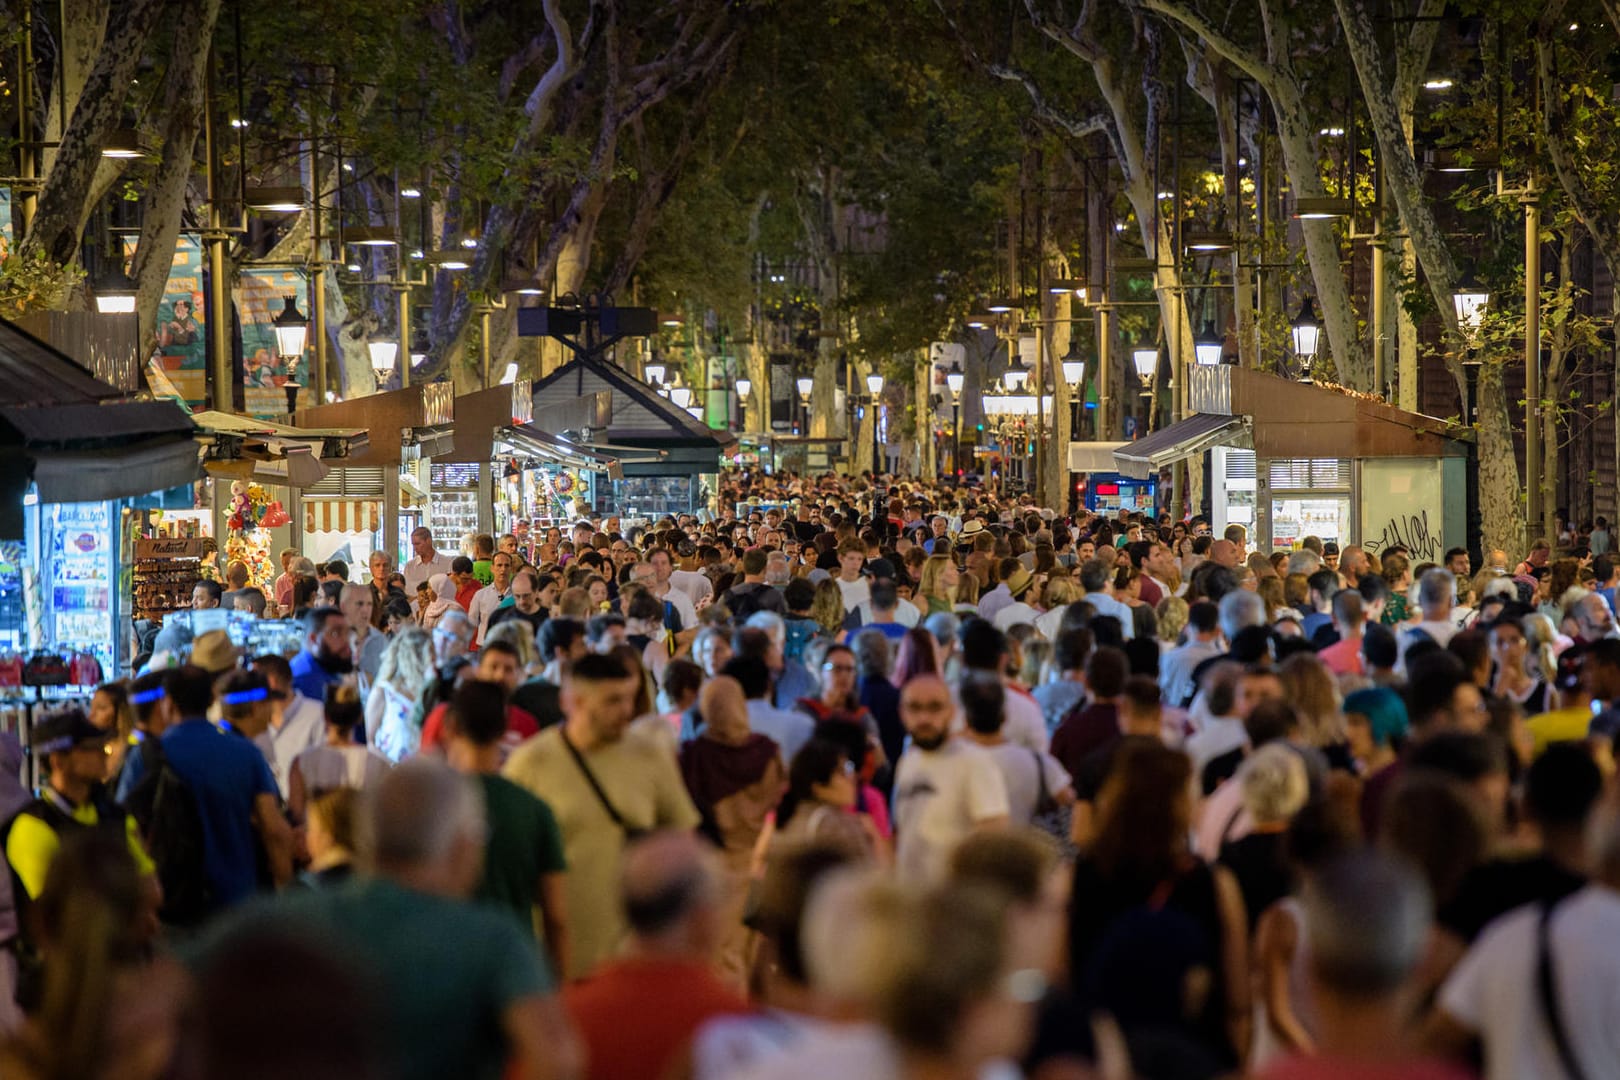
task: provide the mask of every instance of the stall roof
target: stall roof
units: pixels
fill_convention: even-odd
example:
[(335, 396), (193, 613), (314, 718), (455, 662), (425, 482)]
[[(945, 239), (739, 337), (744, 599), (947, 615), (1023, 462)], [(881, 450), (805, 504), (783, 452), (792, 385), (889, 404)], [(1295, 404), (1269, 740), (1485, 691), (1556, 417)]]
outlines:
[(737, 442), (734, 435), (709, 428), (622, 369), (605, 362), (575, 358), (532, 385), (535, 410), (547, 409), (605, 391), (612, 391), (612, 416), (607, 430), (599, 433), (601, 442), (649, 446), (665, 449), (700, 449), (717, 453), (729, 451)]
[(618, 479), (623, 475), (619, 460), (614, 456), (569, 442), (531, 424), (508, 425), (500, 431), (497, 438), (512, 445), (521, 451), (544, 459), (573, 467), (607, 473), (611, 478)]
[(1112, 452), (1119, 473), (1142, 479), (1156, 475), (1160, 469), (1175, 461), (1196, 455), (1215, 445), (1238, 445), (1247, 441), (1247, 418), (1212, 414), (1196, 414), (1134, 441), (1122, 444)]
[(6, 320), (0, 319), (0, 407), (86, 404), (124, 397), (124, 392), (96, 378), (91, 372), (63, 353)]
[(405, 432), (442, 426), (453, 421), (453, 391), (448, 383), (428, 383), (299, 409), (294, 415), (295, 423), (308, 428), (329, 427), (365, 430), (369, 436), (367, 442), (341, 464), (345, 467), (380, 467), (401, 464), (403, 439)]

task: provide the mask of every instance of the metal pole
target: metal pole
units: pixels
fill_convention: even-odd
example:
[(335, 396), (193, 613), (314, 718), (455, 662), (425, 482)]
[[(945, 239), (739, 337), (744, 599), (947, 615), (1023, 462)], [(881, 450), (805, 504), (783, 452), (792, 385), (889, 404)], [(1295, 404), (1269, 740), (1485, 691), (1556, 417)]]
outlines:
[(1542, 390), (1539, 299), (1540, 271), (1540, 224), (1539, 193), (1531, 176), (1521, 197), (1525, 213), (1525, 329), (1526, 467), (1526, 486), (1529, 495), (1527, 521), (1532, 537), (1540, 534), (1542, 527), (1543, 505), (1541, 427), (1540, 406)]
[[(22, 29), (19, 44), (18, 96), (19, 182), (16, 188), (20, 237), (26, 237), (31, 230), (38, 199), (38, 142), (32, 129), (33, 73), (34, 69), (32, 3), (20, 4)], [(65, 83), (59, 55), (56, 76), (59, 85)], [(60, 120), (64, 131), (69, 117), (64, 114)]]
[(233, 411), (233, 392), (234, 368), (231, 355), (229, 296), (225, 275), (224, 245), (227, 238), (223, 225), (218, 187), (218, 154), (213, 103), (215, 57), (211, 49), (206, 68), (203, 135), (205, 140), (205, 178), (208, 202), (208, 229), (204, 236), (208, 249), (209, 288), (206, 327), (210, 349), (210, 376), (213, 387), (211, 400), (214, 409), (228, 413)]
[(953, 439), (950, 460), (953, 475), (960, 473), (960, 395), (953, 395)]
[(323, 196), (320, 171), (319, 141), (311, 140), (312, 225), (311, 248), (312, 255), (311, 282), (312, 329), (314, 333), (314, 355), (316, 398), (314, 405), (325, 404), (328, 387), (328, 343), (326, 333), (325, 289), (326, 261), (323, 246)]
[(487, 390), (490, 386), (491, 362), (490, 340), (491, 322), (491, 309), (486, 305), (480, 305), (480, 350), (481, 372), (481, 387)]

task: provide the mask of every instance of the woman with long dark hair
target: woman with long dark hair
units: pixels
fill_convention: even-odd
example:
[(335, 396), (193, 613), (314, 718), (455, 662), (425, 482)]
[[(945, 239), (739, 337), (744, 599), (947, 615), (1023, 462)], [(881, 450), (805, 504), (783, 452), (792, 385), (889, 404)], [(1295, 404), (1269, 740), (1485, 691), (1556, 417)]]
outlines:
[(877, 838), (865, 816), (854, 813), (859, 789), (857, 765), (837, 742), (815, 736), (808, 741), (794, 757), (788, 771), (788, 789), (777, 806), (773, 845), (784, 846), (813, 842), (834, 844), (868, 860), (875, 858)]
[(1185, 754), (1160, 745), (1122, 745), (1098, 796), (1096, 832), (1090, 849), (1076, 862), (1070, 912), (1070, 972), (1087, 1010), (1137, 1008), (1164, 987), (1148, 986), (1145, 966), (1133, 981), (1130, 955), (1138, 950), (1175, 948), (1174, 960), (1188, 973), (1187, 985), (1203, 988), (1194, 1001), (1161, 1000), (1152, 1022), (1169, 1023), (1228, 1068), (1239, 1066), (1248, 1046), (1251, 1022), (1246, 920), (1238, 884), (1227, 869), (1205, 865), (1187, 846), (1191, 820), (1191, 763)]

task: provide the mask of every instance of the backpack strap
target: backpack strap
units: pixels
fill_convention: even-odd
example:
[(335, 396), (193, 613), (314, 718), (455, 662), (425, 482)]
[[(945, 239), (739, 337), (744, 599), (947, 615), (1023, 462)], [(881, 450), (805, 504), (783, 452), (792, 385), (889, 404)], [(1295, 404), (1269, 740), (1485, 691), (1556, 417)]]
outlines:
[(1543, 1019), (1546, 1023), (1563, 1069), (1569, 1080), (1586, 1080), (1586, 1075), (1574, 1053), (1568, 1034), (1557, 993), (1550, 937), (1550, 921), (1558, 906), (1555, 900), (1543, 905), (1538, 921), (1537, 934), (1537, 959), (1536, 982)]

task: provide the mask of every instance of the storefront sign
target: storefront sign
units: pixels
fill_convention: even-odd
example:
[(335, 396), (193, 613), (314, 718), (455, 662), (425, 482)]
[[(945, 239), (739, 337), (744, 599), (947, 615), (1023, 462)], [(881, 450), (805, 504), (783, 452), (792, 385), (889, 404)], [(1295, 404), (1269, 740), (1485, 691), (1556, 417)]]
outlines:
[(139, 559), (162, 558), (200, 558), (203, 553), (203, 542), (201, 538), (186, 538), (160, 537), (158, 538), (138, 538), (135, 542), (135, 557)]

